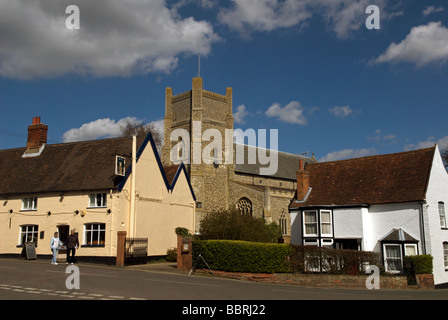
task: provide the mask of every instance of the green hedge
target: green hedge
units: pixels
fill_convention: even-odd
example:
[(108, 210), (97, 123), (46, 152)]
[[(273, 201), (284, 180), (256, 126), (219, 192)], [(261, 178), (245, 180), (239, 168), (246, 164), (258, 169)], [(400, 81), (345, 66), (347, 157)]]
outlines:
[(288, 272), (287, 260), (292, 252), (291, 246), (287, 244), (259, 243), (246, 241), (224, 240), (201, 240), (193, 242), (193, 263), (197, 263), (196, 268), (208, 268), (202, 260), (198, 258), (200, 253), (212, 270), (220, 270), (232, 272), (265, 273), (273, 273)]
[(414, 274), (432, 274), (433, 270), (433, 257), (430, 255), (417, 255), (413, 256), (407, 256), (404, 258), (404, 262), (405, 268), (407, 272), (411, 272)]

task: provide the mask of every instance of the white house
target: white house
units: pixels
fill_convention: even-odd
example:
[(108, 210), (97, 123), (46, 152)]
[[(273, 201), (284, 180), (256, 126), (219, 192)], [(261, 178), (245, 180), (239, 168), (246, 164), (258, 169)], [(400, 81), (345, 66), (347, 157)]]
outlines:
[(386, 271), (393, 273), (403, 272), (403, 255), (429, 254), (433, 256), (434, 285), (448, 284), (448, 226), (446, 216), (448, 201), (448, 178), (437, 144), (435, 147), (406, 152), (321, 163), (309, 163), (297, 171), (297, 192), (289, 207), (291, 218), (291, 244), (326, 246), (334, 248), (370, 251), (381, 253)]

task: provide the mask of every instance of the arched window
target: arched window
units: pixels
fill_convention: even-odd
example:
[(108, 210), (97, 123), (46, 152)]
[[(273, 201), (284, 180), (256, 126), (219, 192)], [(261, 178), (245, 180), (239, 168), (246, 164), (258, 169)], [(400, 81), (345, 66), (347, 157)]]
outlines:
[(282, 209), (281, 212), (279, 220), (279, 226), (280, 224), (282, 234), (284, 235), (288, 234), (287, 221), (287, 219), (285, 209)]
[(247, 214), (252, 215), (253, 211), (252, 210), (252, 203), (248, 198), (244, 197), (240, 199), (239, 199), (236, 205), (237, 209), (243, 214)]

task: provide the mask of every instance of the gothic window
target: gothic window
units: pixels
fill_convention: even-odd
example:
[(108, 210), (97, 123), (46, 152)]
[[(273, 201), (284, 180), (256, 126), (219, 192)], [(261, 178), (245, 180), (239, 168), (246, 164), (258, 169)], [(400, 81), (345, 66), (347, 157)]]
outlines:
[(236, 205), (237, 209), (243, 214), (247, 214), (252, 215), (253, 211), (252, 210), (252, 203), (248, 198), (244, 197), (239, 200), (238, 201)]
[(287, 229), (287, 219), (285, 209), (282, 209), (279, 220), (279, 224), (281, 228), (282, 234), (284, 235), (288, 234)]

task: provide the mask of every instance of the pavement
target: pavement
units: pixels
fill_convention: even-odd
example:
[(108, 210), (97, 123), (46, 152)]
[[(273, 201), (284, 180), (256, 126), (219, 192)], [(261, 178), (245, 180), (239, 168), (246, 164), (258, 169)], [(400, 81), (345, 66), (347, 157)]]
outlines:
[(135, 265), (127, 266), (124, 268), (135, 269), (135, 270), (152, 271), (165, 272), (172, 273), (178, 273), (182, 274), (185, 273), (189, 274), (188, 273), (187, 271), (178, 270), (177, 267), (177, 263), (175, 262), (159, 262), (155, 263), (151, 263), (140, 265)]

